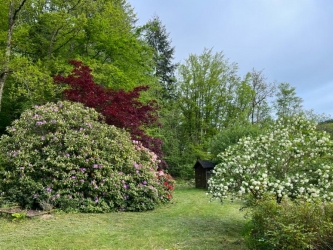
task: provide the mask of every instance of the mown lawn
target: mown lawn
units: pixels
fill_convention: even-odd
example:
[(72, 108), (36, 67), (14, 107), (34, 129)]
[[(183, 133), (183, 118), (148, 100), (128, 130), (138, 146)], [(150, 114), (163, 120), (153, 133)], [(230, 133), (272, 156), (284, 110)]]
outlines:
[(187, 187), (178, 187), (175, 191), (174, 198), (172, 203), (152, 211), (139, 213), (128, 213), (124, 212), (104, 214), (76, 214), (54, 213), (48, 216), (13, 222), (5, 217), (0, 217), (0, 249), (81, 249), (137, 249), (170, 249), (207, 249), (240, 250), (245, 248), (241, 235), (242, 228), (245, 222), (244, 213), (239, 211), (240, 203), (229, 203), (222, 205), (217, 202), (210, 203), (203, 190)]

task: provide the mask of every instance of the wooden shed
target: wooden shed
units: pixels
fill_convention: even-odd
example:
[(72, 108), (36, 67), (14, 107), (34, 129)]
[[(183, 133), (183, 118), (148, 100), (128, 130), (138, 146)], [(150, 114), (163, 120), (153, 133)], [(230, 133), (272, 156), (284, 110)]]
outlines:
[(211, 177), (212, 171), (214, 168), (216, 164), (210, 161), (204, 160), (197, 160), (197, 161), (194, 166), (195, 172), (195, 184), (196, 188), (203, 188), (207, 189), (208, 188), (208, 184), (207, 182), (210, 177)]

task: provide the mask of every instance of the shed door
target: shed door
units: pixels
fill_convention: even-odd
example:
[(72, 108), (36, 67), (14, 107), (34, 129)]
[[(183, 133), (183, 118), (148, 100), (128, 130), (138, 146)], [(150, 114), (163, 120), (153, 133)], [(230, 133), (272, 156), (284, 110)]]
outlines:
[(195, 179), (196, 187), (199, 188), (205, 188), (206, 184), (205, 183), (205, 173), (204, 169), (197, 167), (195, 170)]

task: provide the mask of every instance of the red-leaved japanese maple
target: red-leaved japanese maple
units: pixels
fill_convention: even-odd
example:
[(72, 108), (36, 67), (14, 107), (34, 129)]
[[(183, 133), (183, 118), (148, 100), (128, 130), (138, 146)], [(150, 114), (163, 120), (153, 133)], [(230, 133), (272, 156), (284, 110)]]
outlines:
[[(146, 86), (140, 86), (135, 88), (131, 91), (126, 92), (123, 90), (114, 90), (95, 83), (90, 68), (79, 61), (71, 60), (70, 63), (75, 67), (68, 76), (62, 76), (58, 75), (54, 77), (54, 82), (58, 84), (66, 84), (70, 86), (70, 88), (64, 90), (63, 93), (64, 98), (70, 101), (79, 102), (85, 105), (85, 106), (93, 108), (100, 113), (105, 116), (105, 120), (107, 124), (126, 129), (131, 135), (133, 140), (138, 140), (147, 148), (151, 150), (158, 155), (161, 160), (162, 158), (162, 152), (161, 148), (162, 142), (160, 139), (151, 137), (144, 132), (143, 127), (149, 127), (154, 124), (158, 124), (157, 117), (157, 105), (156, 101), (150, 101), (145, 104), (139, 101), (140, 93), (141, 91), (145, 91), (150, 87)], [(165, 165), (164, 160), (161, 166)]]

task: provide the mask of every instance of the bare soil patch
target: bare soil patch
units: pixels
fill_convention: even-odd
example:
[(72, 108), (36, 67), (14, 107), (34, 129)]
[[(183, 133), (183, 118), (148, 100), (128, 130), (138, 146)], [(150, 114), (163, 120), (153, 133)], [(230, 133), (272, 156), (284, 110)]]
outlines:
[(37, 216), (45, 215), (50, 213), (51, 211), (36, 210), (22, 209), (19, 207), (12, 207), (8, 208), (0, 208), (0, 214), (6, 214), (11, 215), (17, 213), (25, 214), (26, 217), (31, 218)]

